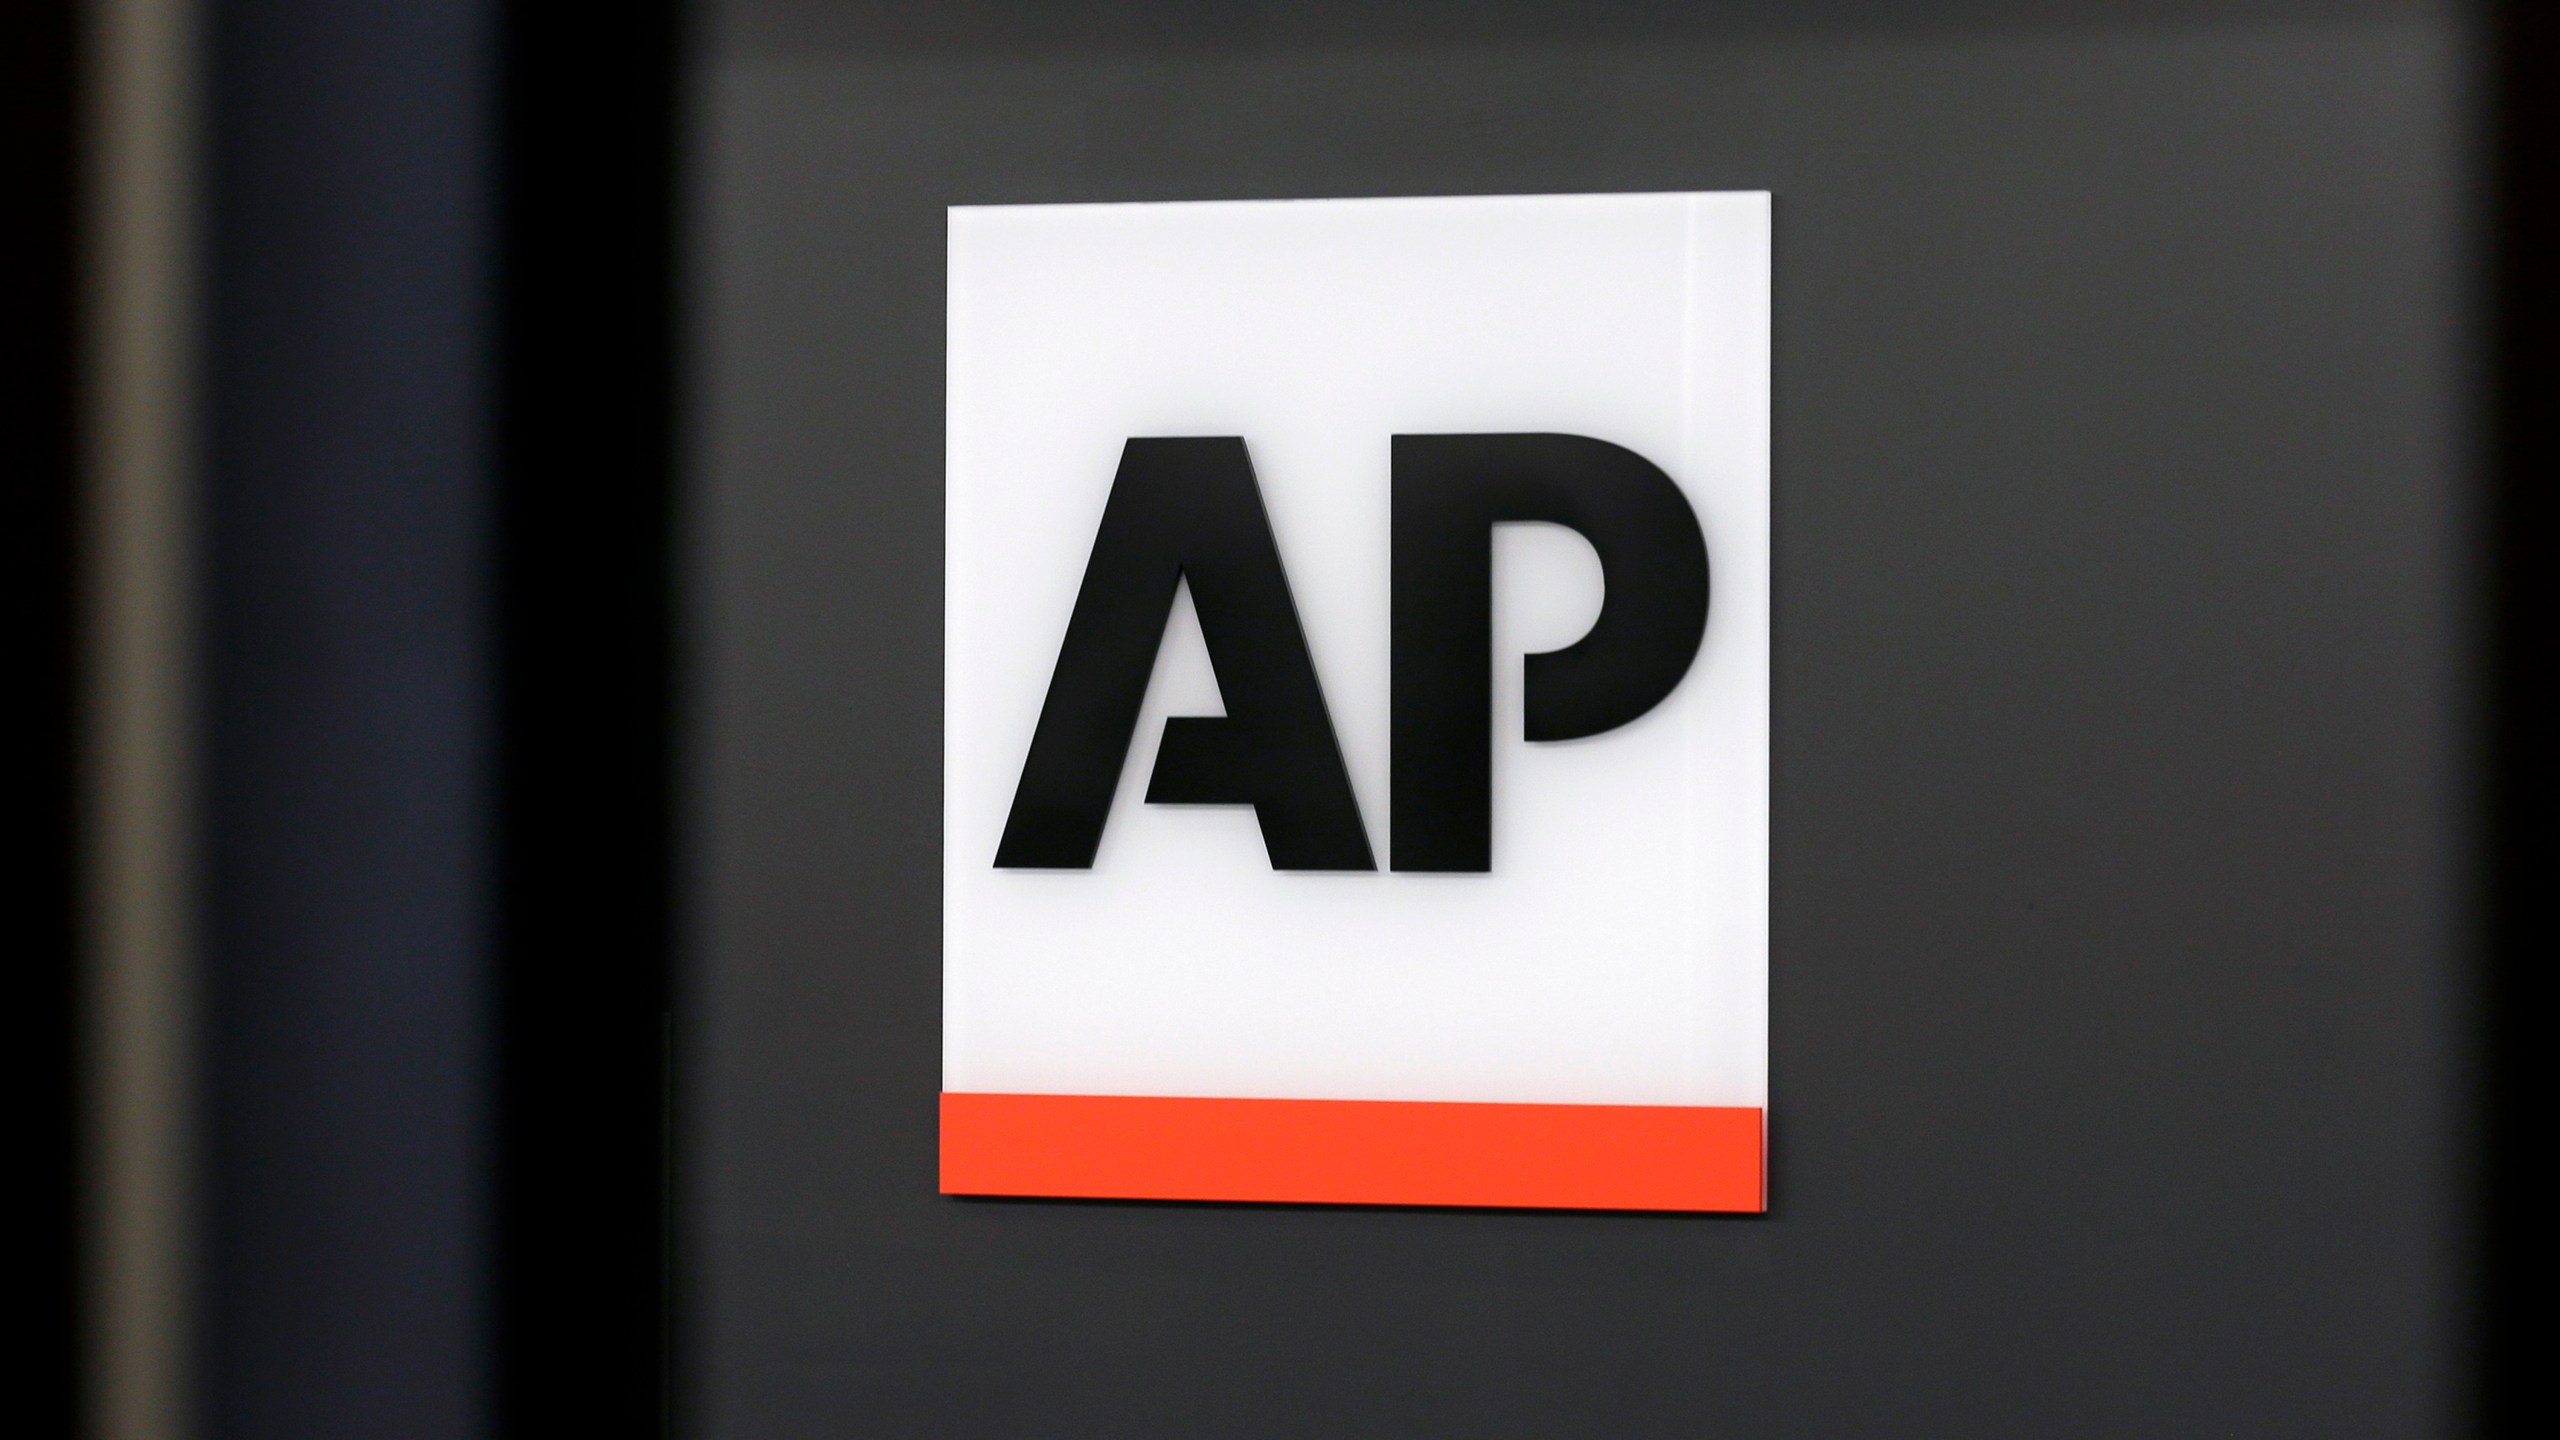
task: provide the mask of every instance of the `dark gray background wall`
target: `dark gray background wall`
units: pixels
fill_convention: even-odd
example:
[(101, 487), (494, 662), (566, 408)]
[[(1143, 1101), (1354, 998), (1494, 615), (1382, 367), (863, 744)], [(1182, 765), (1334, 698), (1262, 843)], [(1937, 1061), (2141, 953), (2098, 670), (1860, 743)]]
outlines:
[[(708, 1435), (2428, 1435), (2452, 1428), (2464, 1402), (2470, 1055), (2473, 555), (2477, 36), (2427, 5), (2081, 6), (1416, 7), (947, 5), (912, 14), (733, 0), (693, 69), (687, 987), (682, 1008), (684, 1395)], [(942, 206), (954, 202), (1767, 187), (1777, 199), (1777, 759), (1771, 1215), (1753, 1219), (953, 1201), (935, 1196)]]
[(490, 448), (496, 3), (485, 0), (352, 5), (323, 0), (215, 0), (202, 8), (204, 156), (201, 744), (203, 1230), (197, 1420), (208, 1437), (370, 1436), (460, 1440), (488, 1420), (488, 991)]

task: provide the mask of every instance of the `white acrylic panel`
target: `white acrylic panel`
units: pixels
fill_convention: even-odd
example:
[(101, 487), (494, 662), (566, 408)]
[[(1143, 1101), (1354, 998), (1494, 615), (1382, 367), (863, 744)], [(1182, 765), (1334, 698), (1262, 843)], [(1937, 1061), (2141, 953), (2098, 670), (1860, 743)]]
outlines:
[[(953, 208), (949, 215), (944, 1087), (952, 1091), (1759, 1106), (1765, 1104), (1769, 613), (1769, 198), (1759, 193)], [(1396, 433), (1579, 433), (1630, 447), (1675, 477), (1699, 514), (1713, 570), (1703, 647), (1681, 687), (1633, 725), (1583, 741), (1530, 745), (1520, 740), (1520, 655), (1576, 639), (1600, 604), (1599, 566), (1581, 539), (1553, 526), (1504, 526), (1497, 540), (1494, 858), (1490, 875), (1275, 873), (1249, 808), (1147, 805), (1140, 800), (1166, 716), (1218, 713), (1218, 690), (1186, 596), (1178, 601), (1093, 870), (1000, 872), (991, 864), (1123, 443), (1132, 436), (1236, 435), (1247, 443), (1379, 863), (1388, 858), (1389, 442)]]

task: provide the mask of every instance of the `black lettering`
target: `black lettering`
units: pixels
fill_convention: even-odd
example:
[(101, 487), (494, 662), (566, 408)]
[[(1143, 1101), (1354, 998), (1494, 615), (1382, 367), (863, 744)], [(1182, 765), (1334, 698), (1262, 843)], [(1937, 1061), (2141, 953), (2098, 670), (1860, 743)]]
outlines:
[(1491, 529), (1501, 522), (1547, 522), (1570, 527), (1590, 541), (1601, 562), (1606, 589), (1602, 610), (1589, 631), (1571, 646), (1525, 657), (1524, 734), (1534, 742), (1598, 735), (1636, 719), (1664, 699), (1686, 674), (1702, 638), (1709, 600), (1709, 569), (1702, 531), (1682, 491), (1662, 470), (1628, 449), (1593, 438), (1559, 434), (1396, 435), (1392, 441), (1391, 865), (1397, 871), (1486, 872), (1491, 865)]
[(1145, 798), (1151, 803), (1252, 805), (1274, 869), (1369, 871), (1375, 863), (1245, 444), (1234, 437), (1132, 439), (1126, 443), (996, 857), (999, 868), (1089, 868), (1094, 860), (1179, 583), (1187, 581), (1227, 711), (1225, 716), (1169, 718)]

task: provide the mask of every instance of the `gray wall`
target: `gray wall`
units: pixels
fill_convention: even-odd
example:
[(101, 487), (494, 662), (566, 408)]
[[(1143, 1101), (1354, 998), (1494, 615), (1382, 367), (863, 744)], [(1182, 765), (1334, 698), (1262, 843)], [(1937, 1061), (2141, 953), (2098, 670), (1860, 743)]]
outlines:
[(207, 6), (204, 522), (203, 751), (205, 1266), (199, 1384), (205, 1433), (219, 1437), (365, 1436), (460, 1440), (486, 1420), (486, 866), (488, 846), (488, 438), (495, 5), (483, 0), (215, 0)]
[[(2471, 651), (2473, 58), (2468, 28), (2423, 6), (2048, 7), (1977, 5), (1393, 9), (939, 6), (902, 19), (859, 7), (726, 4), (695, 75), (687, 1024), (682, 1047), (687, 1402), (708, 1435), (2424, 1435), (2449, 1429), (2465, 1394)], [(1751, 1219), (943, 1200), (935, 1194), (942, 208), (946, 203), (1737, 187), (1775, 192), (1777, 609), (1772, 1213)]]

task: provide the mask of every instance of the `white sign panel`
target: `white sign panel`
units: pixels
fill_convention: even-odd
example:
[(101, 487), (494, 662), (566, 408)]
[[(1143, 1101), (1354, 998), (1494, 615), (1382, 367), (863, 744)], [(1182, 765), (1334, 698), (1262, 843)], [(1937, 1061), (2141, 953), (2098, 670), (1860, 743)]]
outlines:
[(959, 1193), (1674, 1209), (1761, 1209), (1766, 1104), (1769, 634), (1769, 197), (1725, 193), (954, 208), (949, 215), (944, 902), (943, 1189)]

